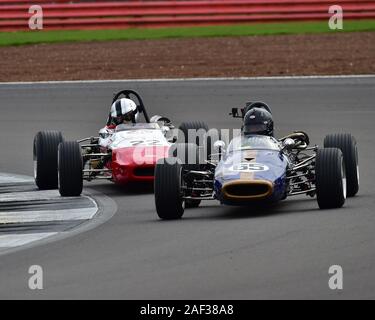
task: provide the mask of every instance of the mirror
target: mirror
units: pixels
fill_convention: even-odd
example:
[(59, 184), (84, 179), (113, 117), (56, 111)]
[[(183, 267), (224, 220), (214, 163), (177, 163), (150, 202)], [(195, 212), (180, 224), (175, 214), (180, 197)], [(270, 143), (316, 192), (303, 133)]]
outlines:
[(282, 149), (284, 149), (291, 150), (294, 146), (295, 148), (295, 143), (294, 139), (288, 138), (287, 138), (283, 141), (282, 145)]
[(163, 134), (166, 135), (170, 132), (170, 128), (166, 126), (162, 126), (161, 129)]
[(215, 151), (219, 153), (225, 153), (225, 149), (226, 145), (224, 141), (220, 140), (218, 140), (214, 143), (214, 147), (213, 145)]
[(171, 122), (169, 118), (158, 115), (155, 115), (151, 117), (150, 120), (151, 123), (158, 123), (162, 126), (163, 125), (167, 125), (171, 124)]
[(99, 137), (102, 139), (107, 139), (110, 135), (110, 134), (107, 129), (103, 128), (101, 129), (100, 129), (99, 133)]

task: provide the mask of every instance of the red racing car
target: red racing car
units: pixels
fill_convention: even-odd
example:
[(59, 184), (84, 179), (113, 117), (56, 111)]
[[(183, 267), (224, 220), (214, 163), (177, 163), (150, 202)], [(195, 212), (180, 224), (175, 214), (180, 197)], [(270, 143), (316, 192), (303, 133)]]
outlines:
[[(39, 189), (59, 189), (61, 196), (79, 196), (82, 192), (83, 180), (90, 181), (98, 179), (106, 179), (118, 184), (125, 184), (132, 181), (147, 182), (154, 182), (154, 166), (160, 158), (167, 157), (170, 147), (177, 139), (171, 122), (167, 117), (155, 116), (149, 118), (143, 102), (139, 94), (132, 90), (122, 90), (115, 95), (112, 101), (113, 112), (109, 117), (106, 127), (99, 131), (99, 137), (91, 137), (75, 141), (65, 141), (61, 132), (55, 131), (42, 131), (37, 133), (34, 139), (33, 157), (34, 161), (34, 175), (36, 183)], [(184, 132), (190, 129), (208, 129), (205, 124), (199, 121), (182, 123), (179, 128)], [(134, 102), (133, 116), (129, 118), (134, 121), (114, 122), (118, 125), (113, 125), (113, 121), (116, 117), (116, 113), (125, 115)], [(144, 122), (138, 122), (138, 116), (143, 116)], [(126, 97), (120, 99), (121, 95)]]

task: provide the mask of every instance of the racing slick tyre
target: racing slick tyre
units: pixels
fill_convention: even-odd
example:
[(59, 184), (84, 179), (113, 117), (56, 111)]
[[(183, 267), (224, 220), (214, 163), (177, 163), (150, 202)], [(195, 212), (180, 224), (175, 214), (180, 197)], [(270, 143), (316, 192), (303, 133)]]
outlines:
[(169, 157), (174, 157), (180, 159), (182, 165), (184, 169), (189, 170), (200, 170), (200, 165), (204, 163), (204, 161), (200, 162), (199, 155), (199, 151), (198, 146), (192, 143), (175, 143), (170, 147), (169, 152)]
[[(175, 157), (181, 160), (181, 163), (184, 169), (189, 171), (192, 170), (201, 170), (202, 165), (199, 161), (199, 151), (197, 145), (190, 143), (174, 143), (169, 150), (169, 157)], [(199, 206), (202, 200), (192, 199), (186, 199), (185, 202), (185, 208), (195, 208)]]
[(199, 207), (199, 206), (201, 202), (201, 200), (195, 199), (186, 199), (185, 202), (185, 208), (195, 208)]
[(355, 138), (351, 134), (345, 133), (343, 134), (331, 134), (326, 136), (324, 140), (324, 148), (338, 148), (342, 151), (344, 159), (346, 171), (347, 181), (347, 197), (353, 197), (358, 193), (359, 189), (359, 174), (358, 155), (357, 144)]
[(60, 143), (64, 141), (63, 137), (61, 132), (55, 131), (41, 131), (36, 134), (34, 139), (33, 146), (34, 174), (35, 181), (37, 186), (40, 190), (54, 189), (58, 189), (58, 147)]
[(195, 136), (195, 142), (197, 146), (203, 147), (206, 152), (205, 156), (206, 156), (208, 159), (212, 152), (212, 141), (211, 137), (206, 134), (204, 134), (202, 138), (202, 134), (197, 130), (203, 129), (202, 133), (206, 133), (210, 130), (209, 129), (206, 123), (201, 121), (193, 121), (189, 122), (184, 122), (180, 124), (179, 129), (183, 133), (183, 137), (178, 137), (178, 142), (181, 143), (194, 143), (194, 139), (193, 141), (188, 141), (191, 139), (188, 139), (192, 136), (191, 132), (189, 136), (189, 130), (196, 130), (198, 131), (196, 135)]
[(320, 209), (338, 208), (342, 207), (345, 202), (346, 196), (346, 182), (345, 165), (343, 155), (340, 149), (336, 148), (325, 148), (317, 150), (315, 170), (316, 176), (316, 187), (317, 199)]
[(181, 193), (181, 176), (182, 168), (181, 161), (177, 158), (165, 158), (158, 161), (155, 168), (154, 190), (156, 210), (159, 218), (166, 220), (178, 219), (181, 218), (184, 212), (184, 202)]
[(58, 151), (58, 167), (59, 187), (59, 191), (62, 196), (78, 196), (82, 193), (83, 185), (83, 164), (80, 145), (74, 141), (68, 141), (60, 144)]

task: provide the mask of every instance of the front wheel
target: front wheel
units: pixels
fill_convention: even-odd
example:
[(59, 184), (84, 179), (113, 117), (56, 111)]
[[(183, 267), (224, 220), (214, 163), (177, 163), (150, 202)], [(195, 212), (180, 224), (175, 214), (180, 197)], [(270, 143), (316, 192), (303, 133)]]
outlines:
[(181, 178), (182, 168), (181, 161), (176, 158), (166, 158), (164, 159), (160, 159), (156, 165), (155, 170), (155, 175), (154, 186), (156, 210), (159, 217), (164, 220), (180, 219), (184, 212), (184, 203), (181, 192)]
[(36, 184), (40, 190), (57, 189), (58, 185), (58, 147), (60, 143), (64, 140), (61, 132), (57, 131), (39, 131), (34, 138), (33, 149), (34, 171), (34, 176)]
[(185, 202), (185, 208), (198, 208), (201, 202), (201, 200), (197, 199), (186, 199)]
[(315, 171), (316, 175), (316, 187), (317, 199), (320, 209), (338, 208), (342, 207), (345, 202), (346, 196), (346, 176), (344, 159), (341, 150), (334, 148), (326, 148), (317, 150)]
[(358, 155), (357, 144), (355, 138), (351, 134), (345, 133), (341, 133), (339, 134), (331, 134), (326, 136), (324, 140), (324, 148), (338, 148), (342, 151), (344, 159), (347, 179), (347, 197), (353, 197), (358, 193), (359, 189), (359, 172)]
[(83, 187), (83, 164), (80, 145), (74, 141), (67, 141), (69, 142), (64, 142), (59, 145), (58, 154), (58, 167), (59, 189), (61, 196), (77, 196), (81, 195)]

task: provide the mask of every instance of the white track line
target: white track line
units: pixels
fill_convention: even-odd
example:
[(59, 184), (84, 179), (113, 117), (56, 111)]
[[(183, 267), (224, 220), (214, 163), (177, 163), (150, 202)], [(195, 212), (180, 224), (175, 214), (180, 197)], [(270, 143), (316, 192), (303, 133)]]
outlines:
[(97, 207), (91, 207), (89, 208), (68, 209), (54, 210), (26, 211), (0, 211), (0, 225), (12, 223), (22, 223), (43, 222), (81, 220), (86, 220), (90, 219), (95, 215), (97, 211)]
[[(93, 204), (93, 206), (82, 208), (52, 210), (41, 210), (11, 211), (0, 211), (0, 226), (11, 223), (19, 223), (42, 222), (56, 221), (83, 220), (92, 219), (95, 214), (97, 213), (98, 209), (96, 202), (88, 196), (81, 196), (87, 199)], [(49, 190), (47, 191), (15, 192), (0, 194), (0, 205), (10, 202), (16, 202), (21, 204), (22, 202), (37, 201), (43, 200), (52, 201), (56, 200), (74, 204), (80, 197), (66, 197), (62, 198), (57, 190)]]
[(359, 75), (322, 75), (300, 76), (275, 76), (253, 77), (208, 77), (186, 78), (166, 78), (144, 79), (126, 79), (94, 80), (85, 80), (51, 81), (22, 82), (0, 82), (0, 86), (3, 85), (21, 85), (44, 84), (65, 84), (108, 83), (120, 83), (143, 82), (168, 82), (191, 81), (216, 81), (239, 80), (288, 80), (311, 79), (341, 79), (364, 78), (375, 78), (375, 74), (361, 74)]
[(1, 185), (1, 184), (18, 183), (28, 183), (33, 181), (35, 180), (30, 177), (16, 176), (10, 174), (6, 174), (0, 173), (0, 187)]
[(47, 233), (43, 233), (21, 234), (10, 234), (0, 235), (0, 248), (12, 248), (17, 247), (36, 241), (58, 234), (55, 232), (49, 232)]
[[(79, 221), (93, 221), (99, 210), (97, 202), (89, 196), (73, 197), (61, 197), (58, 190), (54, 190), (38, 191), (36, 187), (34, 191), (16, 191), (0, 193), (0, 255), (7, 253), (14, 250), (18, 250), (25, 246), (41, 240), (50, 241), (50, 238), (56, 240), (67, 236), (63, 234), (74, 234), (80, 232), (86, 228), (91, 228)], [(29, 183), (35, 180), (31, 177), (5, 173), (0, 173), (0, 188), (10, 184), (19, 185), (22, 187), (24, 183)], [(39, 207), (38, 210), (12, 210), (8, 208), (10, 204), (16, 204), (20, 206), (35, 201), (47, 202), (48, 204), (43, 211)], [(74, 229), (66, 229), (57, 232), (53, 229), (45, 230), (46, 223), (54, 222), (58, 224), (65, 221), (68, 222), (76, 221)], [(14, 224), (21, 225), (27, 223), (36, 223), (36, 226), (27, 230), (13, 228)], [(63, 208), (57, 208), (53, 204), (56, 203), (62, 204)], [(103, 219), (99, 215), (98, 220)], [(44, 226), (41, 229), (39, 225)], [(84, 205), (81, 209), (79, 207)]]
[(0, 194), (0, 203), (16, 201), (22, 202), (34, 200), (63, 200), (67, 202), (69, 202), (69, 200), (76, 200), (80, 198), (78, 197), (66, 197), (62, 198), (57, 190), (52, 190), (40, 191), (34, 190), (36, 191), (18, 192), (13, 192)]

